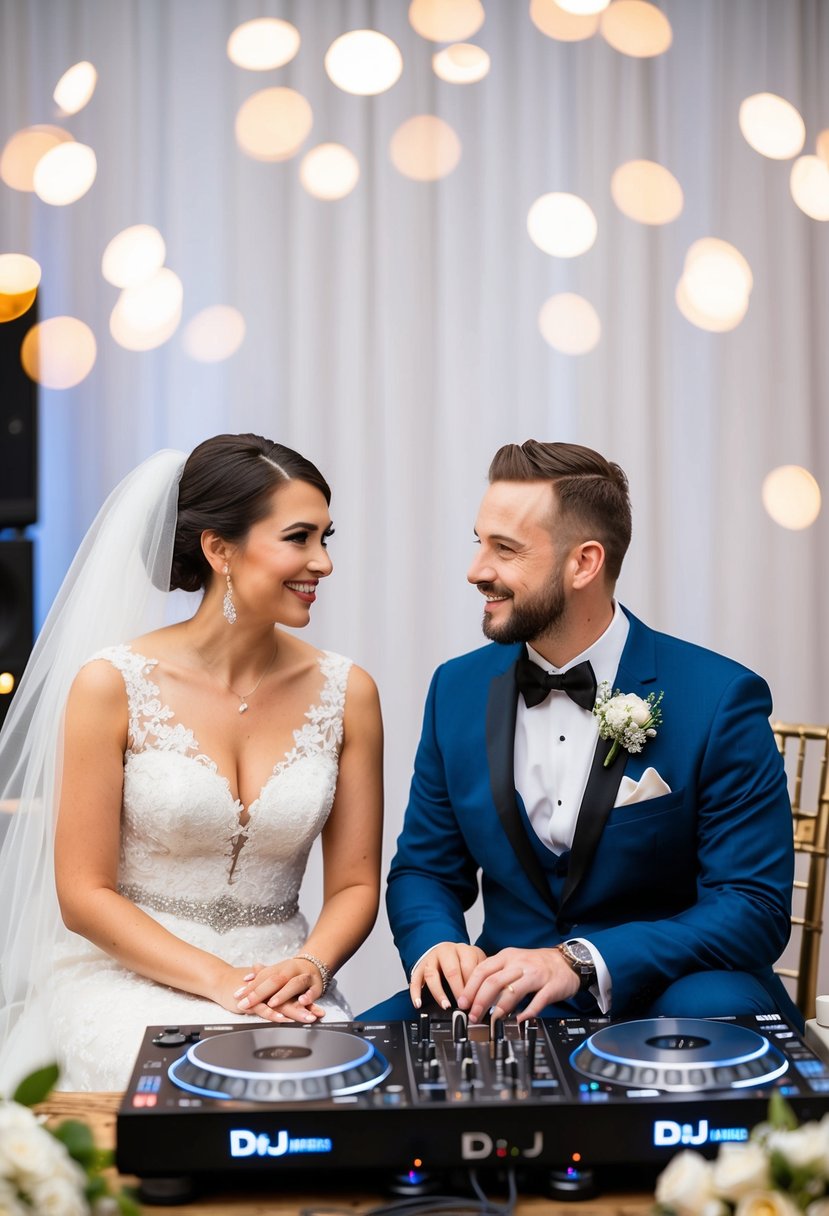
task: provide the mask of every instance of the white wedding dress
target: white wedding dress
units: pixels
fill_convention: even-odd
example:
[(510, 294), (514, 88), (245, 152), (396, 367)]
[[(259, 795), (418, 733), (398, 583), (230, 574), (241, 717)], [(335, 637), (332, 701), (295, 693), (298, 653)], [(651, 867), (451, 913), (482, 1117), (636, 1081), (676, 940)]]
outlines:
[[(300, 729), (294, 731), (295, 747), (279, 760), (241, 825), (242, 803), (233, 797), (228, 782), (211, 759), (201, 753), (194, 735), (161, 700), (152, 676), (156, 662), (121, 644), (94, 656), (111, 662), (124, 676), (129, 708), (129, 747), (125, 754), (119, 891), (174, 934), (238, 967), (277, 961), (301, 950), (309, 928), (298, 907), (298, 895), (311, 846), (326, 822), (335, 795), (349, 659), (324, 651), (320, 658), (321, 691)], [(129, 971), (84, 938), (70, 933), (58, 948), (46, 995), (52, 1042), (61, 1071), (60, 1089), (117, 1091), (126, 1087), (146, 1025), (253, 1023), (251, 1015), (233, 1014), (212, 1002), (162, 985)], [(333, 983), (319, 1003), (327, 1010), (326, 1021), (349, 1019), (353, 1014)]]

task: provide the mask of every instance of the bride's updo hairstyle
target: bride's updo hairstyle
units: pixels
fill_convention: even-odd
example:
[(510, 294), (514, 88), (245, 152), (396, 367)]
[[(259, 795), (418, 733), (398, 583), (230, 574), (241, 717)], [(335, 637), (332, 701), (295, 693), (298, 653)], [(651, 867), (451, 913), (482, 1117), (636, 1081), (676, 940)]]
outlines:
[(206, 530), (212, 530), (229, 543), (240, 543), (252, 526), (269, 513), (273, 491), (289, 480), (299, 480), (316, 487), (330, 504), (330, 488), (318, 469), (298, 452), (254, 434), (223, 434), (205, 441), (195, 448), (184, 464), (179, 487), (177, 519), (169, 590), (199, 591), (208, 581), (212, 570), (201, 549), (201, 535)]

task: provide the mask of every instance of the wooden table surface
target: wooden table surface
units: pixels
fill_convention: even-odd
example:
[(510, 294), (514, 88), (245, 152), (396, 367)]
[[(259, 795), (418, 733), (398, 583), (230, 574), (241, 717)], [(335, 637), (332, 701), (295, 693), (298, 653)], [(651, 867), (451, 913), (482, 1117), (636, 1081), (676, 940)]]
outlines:
[[(217, 1212), (229, 1216), (294, 1216), (302, 1209), (339, 1207), (361, 1216), (371, 1208), (393, 1201), (388, 1194), (368, 1190), (333, 1192), (329, 1189), (299, 1193), (295, 1190), (280, 1195), (247, 1189), (243, 1194), (229, 1190), (216, 1190), (185, 1205), (143, 1205), (145, 1213), (161, 1216), (216, 1216)], [(554, 1200), (541, 1196), (520, 1196), (515, 1210), (516, 1216), (648, 1216), (653, 1206), (652, 1192), (607, 1192), (580, 1202)], [(121, 1095), (116, 1093), (61, 1093), (55, 1092), (37, 1109), (49, 1116), (50, 1122), (57, 1123), (66, 1118), (80, 1119), (91, 1127), (99, 1148), (113, 1148), (115, 1140), (115, 1122)], [(122, 1177), (120, 1183), (127, 1186), (135, 1184), (135, 1179)], [(503, 1196), (493, 1196), (493, 1202), (503, 1202)]]

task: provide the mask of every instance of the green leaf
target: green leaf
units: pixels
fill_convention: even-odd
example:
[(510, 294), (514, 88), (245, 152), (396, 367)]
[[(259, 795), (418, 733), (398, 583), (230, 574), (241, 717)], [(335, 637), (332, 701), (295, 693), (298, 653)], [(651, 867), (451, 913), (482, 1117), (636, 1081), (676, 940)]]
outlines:
[(99, 1175), (93, 1175), (87, 1179), (85, 1190), (86, 1197), (91, 1206), (95, 1200), (108, 1195), (108, 1185), (106, 1179)]
[(120, 1212), (124, 1216), (141, 1216), (141, 1209), (138, 1204), (127, 1191), (123, 1190), (114, 1196)]
[(773, 1090), (770, 1097), (768, 1111), (768, 1122), (775, 1130), (788, 1131), (796, 1130), (799, 1125), (797, 1117), (791, 1107), (777, 1090)]
[(59, 1077), (59, 1068), (55, 1063), (34, 1072), (22, 1080), (13, 1095), (13, 1101), (25, 1106), (30, 1107), (42, 1102), (48, 1095), (54, 1087)]
[(89, 1167), (94, 1161), (96, 1153), (92, 1132), (88, 1125), (76, 1120), (66, 1120), (52, 1131), (53, 1136), (64, 1144), (71, 1157), (85, 1168)]

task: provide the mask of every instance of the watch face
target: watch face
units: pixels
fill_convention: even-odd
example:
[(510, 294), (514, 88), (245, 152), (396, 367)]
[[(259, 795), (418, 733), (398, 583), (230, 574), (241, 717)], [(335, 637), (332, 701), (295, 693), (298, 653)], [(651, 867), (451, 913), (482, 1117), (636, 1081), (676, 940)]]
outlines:
[(572, 956), (581, 964), (592, 967), (594, 965), (592, 955), (588, 947), (583, 943), (575, 941), (566, 943), (567, 949)]

